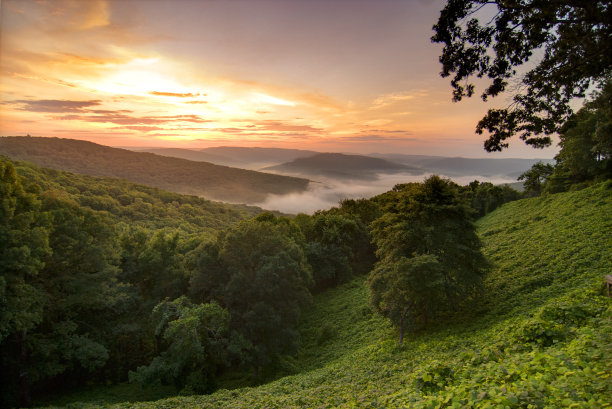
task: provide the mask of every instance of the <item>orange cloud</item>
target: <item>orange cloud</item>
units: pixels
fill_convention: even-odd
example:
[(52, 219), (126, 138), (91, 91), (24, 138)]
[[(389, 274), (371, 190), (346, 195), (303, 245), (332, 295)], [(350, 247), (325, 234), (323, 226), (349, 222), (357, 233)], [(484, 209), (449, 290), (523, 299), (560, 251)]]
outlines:
[(149, 92), (149, 94), (157, 96), (162, 96), (179, 97), (183, 98), (188, 97), (193, 98), (201, 95), (205, 96), (207, 94), (191, 93), (177, 93), (167, 92), (151, 91), (153, 92)]
[(18, 109), (33, 112), (48, 112), (52, 113), (71, 112), (82, 112), (84, 108), (100, 105), (101, 101), (99, 100), (79, 101), (63, 100), (17, 100), (8, 102), (10, 104), (14, 104), (18, 105)]

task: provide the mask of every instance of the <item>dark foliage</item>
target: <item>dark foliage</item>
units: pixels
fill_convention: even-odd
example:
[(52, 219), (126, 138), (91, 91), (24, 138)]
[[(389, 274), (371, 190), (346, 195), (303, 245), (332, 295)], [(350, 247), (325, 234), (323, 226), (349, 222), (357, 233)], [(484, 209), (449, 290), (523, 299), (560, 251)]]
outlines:
[[(484, 145), (487, 151), (499, 151), (508, 146), (507, 139), (516, 134), (528, 144), (536, 148), (551, 145), (550, 135), (558, 131), (572, 113), (569, 103), (572, 99), (583, 97), (591, 86), (601, 87), (612, 72), (612, 6), (606, 0), (494, 0), (448, 0), (433, 28), (435, 33), (431, 41), (445, 45), (440, 58), (443, 78), (452, 75), (453, 101), (459, 101), (464, 97), (471, 97), (475, 91), (473, 77), (489, 79), (489, 83), (480, 96), (484, 100), (509, 90), (514, 94), (512, 103), (505, 109), (490, 109), (476, 127), (476, 133), (481, 134), (487, 131), (489, 135)], [(527, 62), (535, 62), (534, 67), (521, 76), (517, 70)], [(510, 85), (518, 80), (520, 84), (511, 90)]]

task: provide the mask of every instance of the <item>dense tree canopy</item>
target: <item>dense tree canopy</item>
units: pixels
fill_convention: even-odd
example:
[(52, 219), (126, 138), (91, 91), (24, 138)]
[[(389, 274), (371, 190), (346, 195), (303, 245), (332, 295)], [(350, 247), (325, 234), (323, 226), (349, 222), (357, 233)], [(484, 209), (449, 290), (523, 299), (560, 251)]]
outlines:
[(470, 295), (478, 284), (477, 272), (470, 276), (468, 270), (479, 263), (478, 244), (473, 235), (469, 203), (485, 212), (507, 198), (504, 189), (477, 183), (462, 188), (436, 177), (424, 183), (398, 185), (394, 190), (373, 199), (343, 200), (338, 207), (288, 219), (265, 211), (255, 218), (236, 223), (258, 209), (207, 202), (192, 196), (183, 196), (118, 180), (94, 178), (41, 168), (0, 158), (0, 379), (0, 407), (26, 406), (49, 391), (78, 388), (86, 383), (120, 383), (130, 379), (143, 384), (171, 383), (184, 393), (212, 391), (220, 373), (254, 369), (256, 382), (283, 369), (300, 347), (299, 318), (313, 291), (333, 287), (358, 274), (368, 274), (376, 260), (375, 245), (380, 259), (369, 281), (376, 295), (375, 306), (396, 323), (403, 317), (416, 324)]
[(413, 183), (395, 186), (394, 190), (375, 198), (381, 203), (385, 213), (372, 223), (372, 235), (377, 247), (378, 262), (368, 278), (373, 306), (399, 326), (401, 344), (405, 322), (424, 325), (437, 311), (450, 308), (456, 309), (466, 299), (474, 295), (480, 287), (486, 262), (480, 250), (481, 244), (476, 234), (471, 215), (472, 211), (460, 195), (454, 183), (433, 175), (423, 183)]
[[(285, 218), (277, 218), (270, 213), (265, 213), (252, 220), (243, 222), (222, 234), (214, 244), (204, 244), (190, 255), (193, 268), (192, 295), (196, 300), (206, 302), (217, 301), (231, 313), (231, 328), (244, 336), (242, 360), (252, 366), (256, 373), (272, 363), (280, 354), (295, 354), (299, 345), (297, 326), (301, 308), (310, 298), (309, 288), (312, 284), (312, 276), (303, 251), (303, 237), (297, 226)], [(202, 294), (196, 289), (203, 289)]]
[[(507, 139), (516, 134), (528, 144), (537, 148), (551, 145), (550, 135), (556, 132), (572, 112), (569, 104), (572, 99), (583, 97), (591, 86), (602, 88), (612, 73), (612, 7), (607, 0), (448, 0), (435, 26), (432, 41), (444, 45), (440, 59), (443, 77), (452, 76), (453, 99), (458, 102), (464, 97), (471, 97), (476, 90), (472, 77), (486, 77), (491, 81), (480, 96), (484, 101), (505, 91), (518, 80), (521, 84), (510, 89), (514, 94), (512, 103), (504, 109), (491, 109), (477, 125), (476, 132), (481, 134), (486, 130), (489, 134), (484, 146), (487, 151), (499, 151), (508, 146)], [(534, 61), (534, 66), (525, 70), (521, 65)]]
[(137, 371), (130, 374), (131, 380), (144, 384), (148, 384), (157, 382), (175, 384), (179, 390), (185, 390), (189, 392), (205, 393), (212, 391), (215, 385), (215, 376), (219, 365), (225, 362), (230, 316), (228, 312), (215, 303), (195, 305), (189, 301), (187, 297), (183, 296), (173, 301), (163, 301), (154, 308), (152, 316), (154, 321), (156, 335), (162, 338), (167, 347), (153, 360), (150, 365), (139, 367)]

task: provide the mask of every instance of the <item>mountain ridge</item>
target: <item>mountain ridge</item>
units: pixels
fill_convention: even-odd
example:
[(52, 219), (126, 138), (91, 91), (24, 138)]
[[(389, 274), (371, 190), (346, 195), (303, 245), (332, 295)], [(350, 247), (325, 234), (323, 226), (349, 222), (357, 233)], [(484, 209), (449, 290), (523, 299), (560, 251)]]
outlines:
[(383, 159), (360, 155), (353, 155), (338, 153), (320, 153), (315, 155), (303, 158), (298, 158), (290, 162), (264, 168), (266, 170), (312, 176), (319, 176), (336, 178), (341, 179), (375, 179), (377, 174), (384, 173), (390, 174), (403, 172), (415, 174), (423, 174), (421, 170), (411, 166), (396, 163)]
[(236, 203), (255, 203), (263, 201), (270, 194), (280, 195), (304, 191), (310, 182), (306, 179), (265, 173), (202, 162), (158, 155), (146, 152), (136, 152), (124, 149), (110, 147), (80, 140), (42, 137), (1, 137), (0, 142), (0, 153), (13, 159), (27, 161), (39, 166), (94, 176), (115, 177), (168, 190), (178, 193), (195, 195), (211, 199)]

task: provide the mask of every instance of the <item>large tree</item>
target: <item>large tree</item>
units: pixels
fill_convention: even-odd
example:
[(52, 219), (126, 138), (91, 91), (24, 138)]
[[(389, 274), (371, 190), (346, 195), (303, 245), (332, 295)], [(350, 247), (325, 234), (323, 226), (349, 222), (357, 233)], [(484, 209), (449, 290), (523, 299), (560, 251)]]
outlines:
[(384, 215), (372, 223), (372, 235), (377, 248), (378, 263), (367, 279), (371, 292), (371, 301), (374, 307), (399, 327), (401, 344), (406, 323), (423, 325), (439, 311), (450, 308), (456, 309), (468, 298), (476, 294), (480, 287), (486, 262), (481, 252), (481, 245), (472, 222), (472, 210), (459, 193), (455, 183), (433, 175), (423, 183), (413, 183), (397, 186), (391, 191), (377, 197), (384, 211)]
[(231, 314), (230, 330), (243, 336), (241, 359), (252, 366), (257, 377), (260, 370), (270, 365), (279, 355), (296, 353), (299, 345), (298, 321), (301, 309), (310, 298), (309, 288), (312, 284), (312, 276), (303, 251), (303, 237), (298, 227), (286, 218), (276, 218), (272, 213), (264, 213), (255, 219), (244, 221), (219, 236), (216, 243), (203, 245), (192, 252), (189, 256), (193, 272), (191, 283), (192, 297), (198, 302), (216, 301)]
[(443, 78), (452, 75), (453, 99), (458, 102), (464, 97), (471, 97), (475, 91), (474, 78), (488, 77), (489, 83), (481, 95), (483, 101), (509, 90), (514, 94), (510, 105), (501, 109), (490, 109), (476, 127), (477, 134), (490, 133), (484, 144), (486, 151), (500, 151), (508, 145), (507, 139), (516, 134), (529, 145), (540, 148), (551, 145), (551, 137), (573, 113), (569, 102), (575, 98), (583, 98), (591, 86), (601, 88), (612, 74), (612, 7), (609, 0), (449, 0), (441, 13), (431, 41), (445, 45), (440, 58)]
[(49, 215), (41, 210), (41, 203), (36, 194), (26, 191), (12, 163), (0, 157), (0, 365), (3, 369), (0, 374), (0, 406), (13, 406), (17, 399), (13, 396), (18, 389), (20, 406), (30, 406), (31, 402), (30, 385), (27, 368), (30, 352), (27, 346), (29, 332), (36, 328), (43, 320), (45, 293), (36, 283), (37, 277), (45, 266), (44, 259), (50, 254), (49, 241)]
[(187, 297), (183, 296), (172, 301), (164, 300), (154, 308), (152, 316), (154, 322), (156, 336), (163, 338), (164, 347), (162, 352), (147, 366), (140, 366), (137, 371), (130, 373), (130, 380), (144, 384), (154, 384), (158, 382), (165, 384), (173, 384), (184, 393), (189, 392), (202, 393), (211, 392), (215, 385), (215, 375), (219, 366), (225, 362), (230, 317), (228, 312), (215, 303), (201, 304), (197, 305), (190, 302)]

